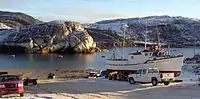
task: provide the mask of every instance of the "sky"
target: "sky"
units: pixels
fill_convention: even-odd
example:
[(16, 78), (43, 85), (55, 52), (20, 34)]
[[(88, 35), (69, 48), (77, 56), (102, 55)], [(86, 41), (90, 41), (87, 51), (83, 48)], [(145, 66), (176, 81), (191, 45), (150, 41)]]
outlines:
[(43, 21), (62, 20), (70, 20), (77, 21), (83, 23), (91, 23), (103, 20), (122, 18), (128, 18), (141, 17), (157, 15), (184, 16), (182, 17), (199, 18), (200, 20), (200, 5), (200, 0), (0, 0), (0, 10), (5, 11), (22, 12), (30, 15), (38, 19)]

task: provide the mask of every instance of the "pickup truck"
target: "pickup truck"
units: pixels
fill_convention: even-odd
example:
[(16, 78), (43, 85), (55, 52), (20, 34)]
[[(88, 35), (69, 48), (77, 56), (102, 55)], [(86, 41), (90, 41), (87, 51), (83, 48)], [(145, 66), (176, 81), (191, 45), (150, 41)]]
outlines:
[(159, 73), (159, 70), (156, 68), (144, 68), (146, 69), (141, 69), (137, 70), (137, 72), (133, 74), (131, 74), (128, 76), (128, 80), (130, 84), (135, 84), (136, 82), (145, 83), (152, 83), (153, 86), (157, 86), (158, 83), (164, 83), (164, 85), (168, 85), (170, 82), (171, 81), (172, 81), (174, 77), (174, 73)]
[(20, 94), (21, 98), (24, 94), (24, 88), (23, 83), (19, 76), (17, 75), (11, 75), (5, 74), (7, 75), (0, 75), (0, 99), (3, 95), (12, 94)]

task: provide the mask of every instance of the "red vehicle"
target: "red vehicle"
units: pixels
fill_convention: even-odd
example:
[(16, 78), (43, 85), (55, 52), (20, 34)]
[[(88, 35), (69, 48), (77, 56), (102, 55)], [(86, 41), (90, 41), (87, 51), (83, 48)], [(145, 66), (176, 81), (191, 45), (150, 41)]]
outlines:
[(23, 82), (21, 80), (19, 76), (15, 75), (1, 75), (0, 78), (0, 97), (4, 96), (2, 95), (13, 94), (20, 94), (20, 97), (23, 97), (24, 93), (24, 89)]

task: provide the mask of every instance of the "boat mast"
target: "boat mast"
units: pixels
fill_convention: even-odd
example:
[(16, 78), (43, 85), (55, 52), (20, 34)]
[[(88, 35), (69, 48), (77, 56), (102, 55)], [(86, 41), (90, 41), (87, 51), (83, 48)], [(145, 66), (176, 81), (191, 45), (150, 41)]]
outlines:
[(146, 26), (145, 39), (145, 49), (146, 51), (147, 43), (146, 45), (147, 41), (147, 19), (146, 22)]
[(115, 42), (113, 45), (115, 49), (114, 50), (113, 55), (113, 59), (116, 59), (116, 49)]
[(170, 42), (168, 45), (168, 55), (172, 54), (171, 53), (170, 48)]
[(159, 37), (160, 33), (159, 33), (157, 25), (156, 26), (157, 34), (158, 46), (160, 50), (160, 38)]
[(196, 53), (196, 39), (194, 39), (194, 57)]
[(125, 36), (125, 31), (123, 27), (123, 39), (124, 37), (123, 42), (123, 60), (124, 58), (124, 48)]
[(122, 28), (121, 26), (123, 33), (123, 44), (122, 42), (123, 46), (123, 50), (122, 48), (123, 51), (122, 52), (122, 57), (124, 60), (124, 48), (125, 36), (125, 28), (129, 27), (128, 26), (127, 24), (122, 24)]

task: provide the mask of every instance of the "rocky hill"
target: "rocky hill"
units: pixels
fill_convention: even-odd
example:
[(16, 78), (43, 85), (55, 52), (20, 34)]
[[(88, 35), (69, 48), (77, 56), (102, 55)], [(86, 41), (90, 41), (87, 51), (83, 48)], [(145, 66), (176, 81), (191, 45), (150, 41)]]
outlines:
[(87, 29), (86, 27), (86, 29), (88, 32), (92, 37), (97, 44), (98, 47), (101, 48), (105, 48), (105, 49), (109, 47), (113, 47), (113, 45), (114, 43), (119, 46), (120, 46), (121, 42), (119, 41), (122, 41), (123, 38), (122, 37), (118, 35), (114, 32), (110, 30), (106, 30), (92, 29)]
[(2, 23), (10, 27), (12, 27), (21, 26), (35, 24), (40, 23), (42, 22), (34, 18), (33, 17), (23, 13), (19, 12), (14, 12), (0, 11), (0, 23)]
[(68, 52), (87, 53), (91, 53), (97, 51), (95, 42), (93, 42), (93, 39), (84, 28), (81, 24), (77, 22), (65, 21), (51, 21), (53, 22), (42, 23), (40, 24), (28, 25), (7, 30), (4, 30), (0, 31), (0, 52), (7, 53), (64, 53)]
[(153, 42), (157, 41), (157, 35), (158, 33), (161, 41), (162, 42), (167, 42), (173, 44), (186, 44), (190, 45), (194, 44), (195, 39), (196, 41), (197, 42), (195, 43), (200, 44), (200, 20), (196, 19), (189, 18), (183, 17), (179, 17), (161, 16), (152, 16), (148, 17), (138, 18), (118, 19), (112, 20), (108, 20), (97, 22), (89, 26), (88, 28), (102, 30), (109, 30), (113, 31), (118, 34), (116, 35), (122, 36), (123, 34), (121, 33), (123, 33), (121, 28), (123, 24), (127, 24), (129, 28), (125, 29), (126, 37), (128, 39), (130, 39), (140, 41), (144, 41), (145, 35), (147, 34), (148, 41), (152, 41)]
[(108, 42), (113, 43), (114, 42), (118, 42), (123, 39), (122, 37), (118, 35), (114, 32), (110, 30), (105, 30), (91, 29), (86, 29), (88, 32), (93, 38), (95, 42)]

